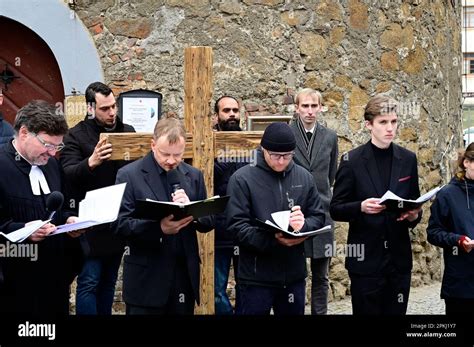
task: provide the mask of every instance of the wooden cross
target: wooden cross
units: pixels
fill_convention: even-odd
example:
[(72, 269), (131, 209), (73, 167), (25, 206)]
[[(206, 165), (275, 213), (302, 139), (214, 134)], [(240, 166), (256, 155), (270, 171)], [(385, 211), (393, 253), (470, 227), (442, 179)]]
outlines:
[[(248, 157), (248, 154), (240, 156), (239, 153), (248, 153), (259, 146), (263, 132), (217, 132), (212, 130), (211, 115), (211, 103), (213, 87), (213, 53), (211, 47), (191, 47), (185, 48), (184, 77), (184, 88), (185, 96), (184, 119), (187, 132), (187, 138), (184, 159), (195, 167), (203, 172), (206, 187), (209, 197), (213, 192), (213, 177), (214, 159), (242, 157)], [(198, 233), (201, 262), (201, 304), (195, 311), (199, 314), (214, 314), (214, 232), (204, 234)], [(152, 134), (148, 133), (118, 133), (114, 134), (107, 134), (108, 140), (113, 146), (112, 160), (134, 160), (142, 157), (149, 153)]]

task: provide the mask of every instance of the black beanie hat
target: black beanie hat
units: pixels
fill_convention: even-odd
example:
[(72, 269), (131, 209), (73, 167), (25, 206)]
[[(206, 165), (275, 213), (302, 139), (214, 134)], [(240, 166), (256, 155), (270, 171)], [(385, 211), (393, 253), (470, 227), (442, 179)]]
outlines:
[(288, 124), (283, 122), (275, 122), (266, 127), (263, 136), (261, 140), (261, 146), (267, 150), (275, 152), (290, 152), (294, 150), (296, 146), (296, 142), (295, 137), (292, 130)]

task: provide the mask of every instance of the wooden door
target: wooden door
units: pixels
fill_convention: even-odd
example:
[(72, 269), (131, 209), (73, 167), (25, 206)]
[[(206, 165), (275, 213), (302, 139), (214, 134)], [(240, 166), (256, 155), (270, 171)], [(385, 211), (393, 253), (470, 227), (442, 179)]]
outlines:
[(64, 103), (64, 92), (62, 80), (58, 64), (51, 50), (43, 39), (34, 32), (20, 23), (0, 15), (0, 31), (1, 35), (0, 44), (0, 86), (4, 95), (4, 102), (0, 109), (6, 120), (12, 123), (18, 109), (34, 99), (42, 99), (54, 104), (58, 102)]

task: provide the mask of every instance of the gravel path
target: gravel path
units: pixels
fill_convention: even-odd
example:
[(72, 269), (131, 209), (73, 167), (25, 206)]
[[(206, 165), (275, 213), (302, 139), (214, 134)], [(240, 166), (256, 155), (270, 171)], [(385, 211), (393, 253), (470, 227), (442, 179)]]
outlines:
[[(409, 314), (445, 314), (445, 310), (444, 301), (440, 297), (440, 291), (441, 283), (437, 282), (432, 284), (421, 287), (411, 288), (407, 312)], [(351, 300), (349, 296), (347, 299), (329, 303), (328, 308), (328, 314), (352, 314)]]

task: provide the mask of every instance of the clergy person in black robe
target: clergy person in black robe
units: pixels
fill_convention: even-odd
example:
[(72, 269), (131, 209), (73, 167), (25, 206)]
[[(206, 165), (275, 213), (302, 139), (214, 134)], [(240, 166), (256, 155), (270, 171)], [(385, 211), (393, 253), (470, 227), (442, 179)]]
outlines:
[[(1, 170), (0, 191), (0, 229), (5, 235), (25, 226), (29, 221), (49, 219), (49, 214), (46, 210), (46, 199), (52, 191), (62, 191), (62, 174), (60, 166), (54, 156), (63, 146), (62, 139), (68, 128), (63, 115), (57, 114), (54, 106), (42, 101), (33, 101), (18, 111), (14, 126), (15, 134), (14, 139), (0, 148), (0, 166)], [(0, 236), (0, 246), (3, 250), (0, 260), (0, 316), (8, 314), (43, 316), (67, 315), (69, 308), (69, 286), (77, 273), (81, 262), (80, 250), (78, 238), (81, 232), (65, 233), (53, 236), (46, 236), (57, 229), (55, 225), (73, 222), (76, 218), (62, 207), (54, 216), (52, 220), (27, 238), (21, 245), (29, 250), (21, 258), (5, 250), (17, 248), (20, 243), (13, 243)], [(36, 252), (32, 251), (32, 247), (36, 247)], [(66, 198), (64, 205), (69, 205)]]

